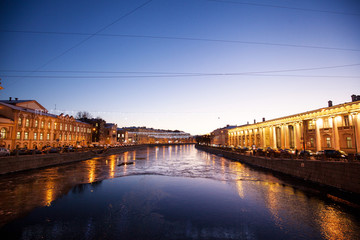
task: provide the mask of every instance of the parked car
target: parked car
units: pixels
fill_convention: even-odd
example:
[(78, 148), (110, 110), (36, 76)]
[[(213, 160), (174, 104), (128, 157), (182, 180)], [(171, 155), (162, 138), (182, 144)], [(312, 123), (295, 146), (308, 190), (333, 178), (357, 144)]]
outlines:
[(71, 146), (65, 146), (63, 150), (65, 151), (63, 152), (74, 152), (74, 148)]
[(348, 155), (344, 152), (340, 150), (320, 150), (322, 151), (318, 151), (316, 154), (317, 159), (329, 158), (334, 159), (347, 159)]
[(10, 156), (10, 150), (6, 148), (2, 147), (0, 149), (0, 156)]
[(305, 157), (304, 156), (308, 158), (312, 157), (312, 156), (316, 154), (310, 150), (302, 150), (301, 152), (300, 150), (299, 157), (301, 158)]
[(26, 151), (26, 154), (30, 154), (28, 155), (35, 154), (40, 154), (43, 152), (37, 149), (30, 149)]
[(254, 151), (256, 151), (256, 155), (261, 156), (265, 156), (266, 152), (261, 148), (258, 148)]

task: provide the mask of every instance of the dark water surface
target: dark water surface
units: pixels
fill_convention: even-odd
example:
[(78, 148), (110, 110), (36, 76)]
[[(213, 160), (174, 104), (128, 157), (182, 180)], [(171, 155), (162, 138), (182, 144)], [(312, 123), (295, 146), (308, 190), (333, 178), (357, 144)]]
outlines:
[(360, 212), (358, 207), (324, 197), (319, 191), (286, 179), (280, 179), (269, 173), (254, 170), (237, 162), (232, 162), (224, 158), (196, 150), (191, 144), (181, 146), (153, 147), (61, 166), (15, 174), (0, 177), (0, 239), (360, 239)]

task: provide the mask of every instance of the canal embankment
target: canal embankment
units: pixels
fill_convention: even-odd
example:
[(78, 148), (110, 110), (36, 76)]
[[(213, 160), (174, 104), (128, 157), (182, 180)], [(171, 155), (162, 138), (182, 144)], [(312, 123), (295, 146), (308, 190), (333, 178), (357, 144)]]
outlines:
[(55, 153), (41, 154), (25, 155), (2, 157), (0, 159), (0, 175), (5, 174), (48, 167), (81, 161), (89, 159), (96, 157), (105, 156), (122, 153), (128, 151), (136, 150), (141, 148), (158, 146), (179, 145), (177, 144), (142, 144), (140, 145), (133, 145), (125, 146), (103, 149), (90, 149), (86, 151), (76, 152), (67, 152)]
[(228, 158), (232, 160), (239, 161), (243, 163), (288, 175), (300, 179), (316, 183), (322, 185), (358, 195), (360, 194), (360, 162), (321, 161), (319, 160), (294, 159), (274, 158), (248, 155), (230, 150), (226, 150), (214, 147), (200, 145), (196, 145), (197, 149), (201, 150)]

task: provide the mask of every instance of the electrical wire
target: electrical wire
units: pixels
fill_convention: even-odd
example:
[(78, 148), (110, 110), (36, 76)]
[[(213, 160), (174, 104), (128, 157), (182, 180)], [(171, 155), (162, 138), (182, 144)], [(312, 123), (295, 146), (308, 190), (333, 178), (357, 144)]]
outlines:
[(211, 2), (216, 2), (230, 4), (251, 5), (250, 6), (264, 7), (279, 8), (292, 10), (296, 10), (313, 12), (326, 13), (343, 15), (358, 16), (360, 16), (360, 14), (358, 13), (339, 12), (335, 11), (323, 10), (311, 9), (307, 8), (303, 8), (291, 7), (275, 5), (265, 4), (255, 3), (243, 2), (227, 0), (207, 0)]
[[(193, 41), (210, 42), (229, 43), (238, 44), (261, 45), (271, 46), (288, 47), (300, 48), (323, 49), (328, 50), (351, 51), (360, 51), (360, 49), (345, 48), (337, 47), (332, 47), (313, 45), (288, 44), (284, 43), (261, 42), (253, 41), (231, 40), (219, 39), (204, 38), (184, 37), (163, 36), (147, 35), (141, 35), (119, 34), (101, 34), (99, 33), (95, 35), (98, 37), (112, 37), (135, 38), (144, 38), (153, 39), (174, 40)], [(41, 31), (33, 31), (11, 30), (0, 30), (0, 32), (15, 33), (38, 34), (61, 35), (78, 35), (83, 36), (94, 37), (94, 34), (73, 32), (63, 32)], [(75, 46), (64, 53), (59, 55), (59, 57), (63, 55), (77, 46)]]

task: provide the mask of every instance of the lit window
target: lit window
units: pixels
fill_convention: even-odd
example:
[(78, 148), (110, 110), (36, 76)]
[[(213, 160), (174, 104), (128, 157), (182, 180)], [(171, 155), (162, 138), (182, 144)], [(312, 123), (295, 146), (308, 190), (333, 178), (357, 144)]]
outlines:
[(346, 137), (347, 148), (352, 148), (352, 138), (350, 137)]
[(347, 116), (344, 116), (344, 126), (350, 126), (349, 118), (348, 114)]
[(38, 120), (35, 120), (35, 124), (34, 125), (36, 129), (38, 126)]
[(331, 146), (331, 139), (332, 138), (328, 137), (326, 139), (326, 144), (327, 148), (330, 148)]
[(314, 138), (310, 138), (310, 146), (313, 147), (314, 147)]
[(324, 119), (323, 124), (323, 128), (329, 128), (329, 119)]
[(62, 124), (60, 124), (60, 130), (62, 130)]
[(315, 121), (311, 120), (308, 122), (308, 128), (311, 129), (315, 129)]
[(44, 121), (41, 121), (41, 128), (44, 128)]
[(30, 123), (30, 121), (31, 120), (27, 119), (25, 121), (25, 126), (28, 127), (29, 127)]
[(81, 131), (80, 130), (79, 125), (77, 128), (77, 132)]
[(2, 128), (0, 132), (0, 137), (1, 139), (5, 139), (6, 137), (6, 129), (4, 128)]
[(49, 142), (50, 138), (50, 133), (47, 133), (47, 136), (46, 138)]
[(59, 134), (59, 141), (62, 141), (62, 134)]
[(70, 131), (72, 131), (72, 125), (70, 125)]
[(43, 138), (43, 133), (40, 133), (40, 139), (42, 142)]
[(16, 137), (17, 140), (20, 140), (21, 138), (21, 133), (22, 132), (18, 131)]
[(69, 135), (69, 141), (71, 141), (71, 135)]
[(26, 132), (24, 134), (24, 140), (28, 140), (29, 136), (29, 134), (30, 133)]
[(67, 131), (67, 124), (65, 124), (65, 131)]
[(51, 127), (51, 123), (49, 121), (48, 123), (48, 129), (52, 128)]
[(34, 140), (37, 140), (37, 133), (34, 133)]
[(22, 118), (20, 116), (18, 120), (18, 125), (21, 126), (22, 124)]
[(67, 135), (64, 135), (64, 140), (67, 141)]

